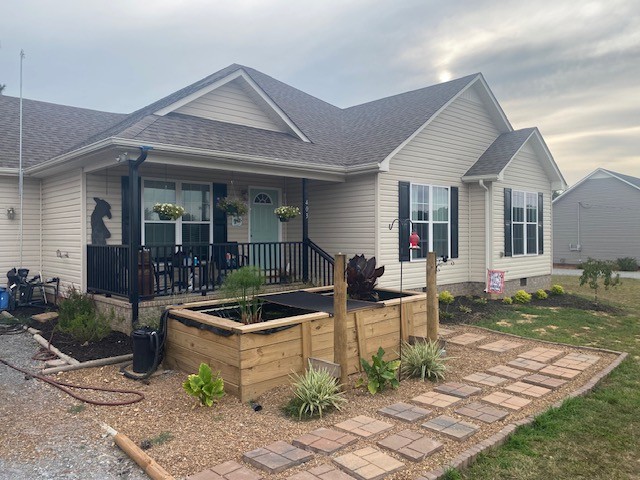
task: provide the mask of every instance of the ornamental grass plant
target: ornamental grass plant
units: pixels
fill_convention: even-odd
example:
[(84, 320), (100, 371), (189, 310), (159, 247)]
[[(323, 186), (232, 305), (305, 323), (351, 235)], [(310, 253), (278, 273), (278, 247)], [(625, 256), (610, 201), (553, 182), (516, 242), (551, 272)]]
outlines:
[(406, 342), (403, 342), (401, 353), (401, 372), (405, 377), (419, 378), (423, 381), (427, 379), (435, 380), (444, 379), (447, 369), (445, 363), (446, 359), (444, 350), (437, 341), (429, 341), (425, 342), (419, 342), (412, 345)]
[(337, 379), (332, 376), (326, 369), (315, 369), (310, 362), (309, 367), (307, 371), (302, 375), (296, 374), (292, 374), (294, 396), (285, 407), (285, 411), (289, 414), (300, 419), (306, 418), (309, 419), (318, 416), (322, 418), (323, 414), (334, 409), (339, 411), (346, 400)]

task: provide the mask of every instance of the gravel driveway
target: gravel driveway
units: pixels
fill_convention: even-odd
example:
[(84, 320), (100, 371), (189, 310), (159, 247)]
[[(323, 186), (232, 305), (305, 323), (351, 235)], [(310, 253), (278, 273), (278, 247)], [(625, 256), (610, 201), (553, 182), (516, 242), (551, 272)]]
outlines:
[[(94, 421), (78, 418), (73, 410), (83, 408), (81, 403), (49, 385), (33, 379), (25, 380), (23, 374), (0, 364), (0, 480), (62, 479), (145, 479), (149, 478), (99, 429), (97, 417)], [(0, 357), (17, 366), (34, 371), (43, 363), (30, 359), (37, 350), (39, 346), (28, 333), (14, 335), (0, 335)]]

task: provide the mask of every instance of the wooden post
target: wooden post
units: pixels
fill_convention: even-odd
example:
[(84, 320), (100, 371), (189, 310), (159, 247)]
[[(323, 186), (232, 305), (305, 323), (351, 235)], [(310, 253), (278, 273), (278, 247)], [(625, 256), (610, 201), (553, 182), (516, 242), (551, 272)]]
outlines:
[(340, 381), (345, 389), (348, 381), (347, 341), (347, 311), (346, 304), (347, 300), (345, 272), (346, 262), (346, 256), (340, 253), (335, 255), (334, 274), (334, 363), (339, 364), (341, 368), (340, 377)]
[(427, 268), (426, 285), (427, 289), (426, 293), (427, 309), (427, 339), (431, 341), (436, 341), (438, 337), (439, 314), (437, 289), (436, 282), (436, 273), (437, 269), (435, 252), (428, 252), (427, 257)]

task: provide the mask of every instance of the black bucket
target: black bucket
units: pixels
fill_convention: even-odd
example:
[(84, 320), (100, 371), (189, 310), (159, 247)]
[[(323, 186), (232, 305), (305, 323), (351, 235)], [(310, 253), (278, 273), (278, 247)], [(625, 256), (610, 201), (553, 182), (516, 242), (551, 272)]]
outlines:
[(144, 328), (137, 329), (132, 332), (133, 350), (133, 364), (132, 368), (134, 373), (146, 373), (150, 371), (154, 364), (157, 349), (159, 345), (158, 332), (145, 326)]

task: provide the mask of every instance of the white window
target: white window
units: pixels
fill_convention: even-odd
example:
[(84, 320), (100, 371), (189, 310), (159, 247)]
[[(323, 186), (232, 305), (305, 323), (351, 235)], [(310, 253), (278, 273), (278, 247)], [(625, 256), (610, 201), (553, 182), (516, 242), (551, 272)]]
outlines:
[(538, 255), (538, 194), (529, 192), (517, 191), (512, 191), (512, 251), (514, 256), (519, 255)]
[[(143, 201), (144, 217), (143, 242), (145, 246), (165, 246), (182, 245), (186, 254), (190, 252), (197, 256), (206, 255), (211, 237), (211, 201), (212, 195), (210, 183), (179, 182), (145, 179), (143, 183)], [(157, 213), (153, 212), (153, 206), (157, 203), (176, 203), (186, 208), (183, 216), (175, 221), (161, 219)]]
[(411, 214), (412, 228), (420, 237), (420, 249), (412, 251), (412, 259), (425, 258), (428, 251), (434, 251), (438, 257), (445, 256), (450, 256), (450, 189), (445, 187), (411, 184)]

